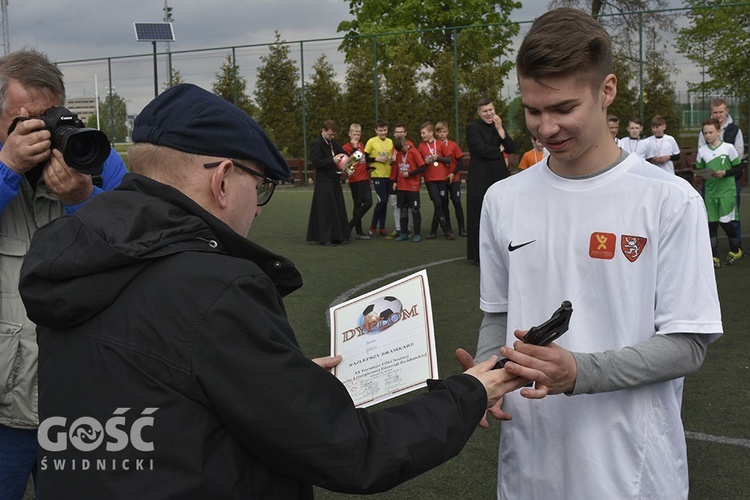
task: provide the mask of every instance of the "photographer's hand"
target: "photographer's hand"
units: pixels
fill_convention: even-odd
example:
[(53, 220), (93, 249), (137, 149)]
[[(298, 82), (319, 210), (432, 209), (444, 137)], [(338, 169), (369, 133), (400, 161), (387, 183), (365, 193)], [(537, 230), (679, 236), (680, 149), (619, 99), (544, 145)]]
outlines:
[(49, 189), (57, 196), (60, 201), (69, 206), (80, 204), (91, 196), (93, 192), (93, 186), (92, 179), (90, 175), (83, 174), (67, 166), (64, 160), (62, 152), (54, 148), (49, 162), (44, 169), (44, 180)]
[[(0, 152), (0, 161), (17, 173), (21, 175), (35, 166), (48, 160), (50, 156), (51, 140), (51, 135), (49, 131), (44, 129), (44, 121), (37, 119), (29, 119), (18, 123), (13, 131), (6, 139)], [(26, 109), (22, 108), (22, 116), (28, 116)]]

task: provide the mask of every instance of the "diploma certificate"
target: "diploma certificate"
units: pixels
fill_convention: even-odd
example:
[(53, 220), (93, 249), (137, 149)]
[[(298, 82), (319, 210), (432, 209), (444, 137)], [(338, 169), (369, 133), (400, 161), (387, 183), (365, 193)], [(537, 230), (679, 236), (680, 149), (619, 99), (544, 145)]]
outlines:
[(426, 386), (427, 378), (438, 378), (438, 373), (430, 295), (426, 269), (336, 306), (330, 308), (331, 340), (331, 355), (342, 355), (342, 362), (333, 369), (333, 373), (347, 388), (356, 406), (366, 407)]

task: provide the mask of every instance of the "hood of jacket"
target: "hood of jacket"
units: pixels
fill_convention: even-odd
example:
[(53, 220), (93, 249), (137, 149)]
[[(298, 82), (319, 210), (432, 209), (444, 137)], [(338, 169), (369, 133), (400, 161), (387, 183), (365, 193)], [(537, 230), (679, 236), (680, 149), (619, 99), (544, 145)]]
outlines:
[(181, 252), (193, 251), (225, 254), (252, 261), (270, 277), (282, 297), (302, 286), (301, 276), (291, 261), (271, 252), (241, 236), (178, 190), (137, 174), (128, 174), (116, 190), (103, 193), (90, 201), (75, 214), (57, 219), (36, 232), (22, 269), (19, 289), (30, 319), (38, 325), (66, 328), (86, 321), (111, 304), (128, 285), (153, 261)]

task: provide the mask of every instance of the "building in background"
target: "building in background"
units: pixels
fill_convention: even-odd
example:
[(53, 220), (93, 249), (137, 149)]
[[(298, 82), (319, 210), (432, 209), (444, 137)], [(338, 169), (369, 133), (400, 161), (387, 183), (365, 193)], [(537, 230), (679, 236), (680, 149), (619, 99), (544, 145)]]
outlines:
[(66, 107), (72, 112), (77, 114), (79, 119), (85, 124), (90, 117), (96, 114), (96, 97), (74, 97), (66, 99)]

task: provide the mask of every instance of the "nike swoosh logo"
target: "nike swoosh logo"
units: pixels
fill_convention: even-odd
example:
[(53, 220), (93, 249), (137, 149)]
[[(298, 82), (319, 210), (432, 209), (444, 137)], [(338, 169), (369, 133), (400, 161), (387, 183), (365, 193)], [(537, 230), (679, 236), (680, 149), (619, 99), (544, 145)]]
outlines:
[(526, 242), (519, 245), (513, 245), (512, 242), (513, 241), (509, 242), (508, 249), (509, 252), (512, 252), (516, 250), (532, 243), (536, 241), (535, 240), (531, 240), (531, 241)]

